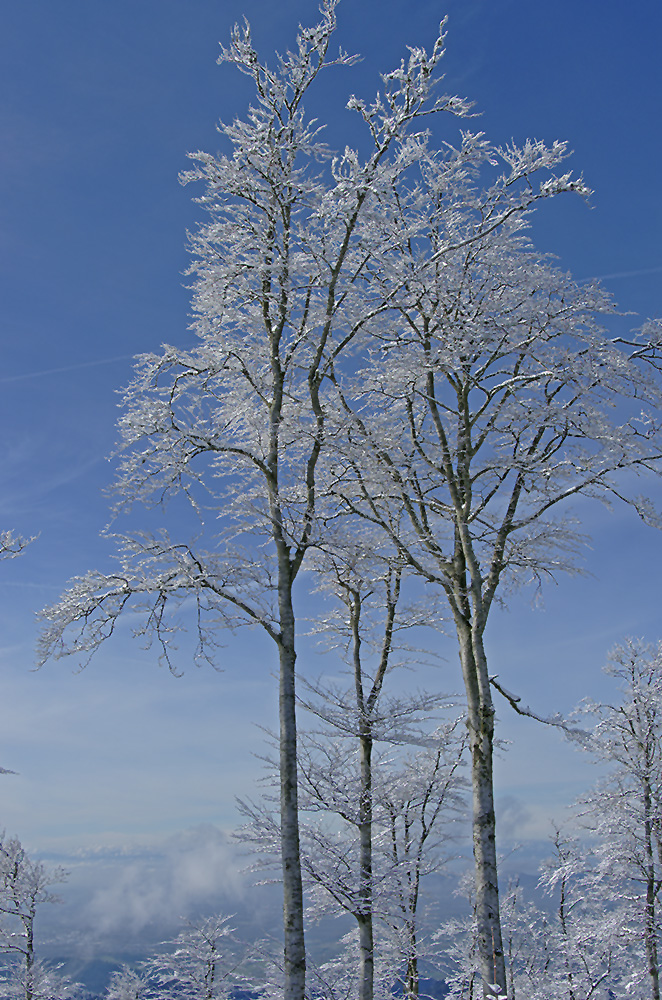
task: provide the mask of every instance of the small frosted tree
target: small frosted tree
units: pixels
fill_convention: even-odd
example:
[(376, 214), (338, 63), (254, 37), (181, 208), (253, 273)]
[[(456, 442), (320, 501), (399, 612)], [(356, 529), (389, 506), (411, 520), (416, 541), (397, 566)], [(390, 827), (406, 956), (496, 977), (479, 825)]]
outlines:
[(397, 975), (405, 1000), (415, 1000), (419, 997), (421, 960), (429, 958), (429, 945), (424, 944), (425, 927), (421, 912), (426, 877), (441, 870), (452, 857), (453, 847), (458, 836), (458, 823), (463, 828), (466, 815), (465, 793), (468, 783), (464, 774), (466, 735), (460, 728), (464, 719), (449, 722), (436, 729), (417, 752), (410, 751), (392, 773), (387, 775), (379, 796), (385, 830), (384, 848), (391, 863), (391, 891), (394, 902), (386, 916), (398, 945), (399, 957)]
[(631, 639), (611, 650), (606, 671), (620, 682), (621, 698), (615, 705), (586, 702), (582, 709), (594, 720), (594, 728), (586, 747), (599, 763), (609, 765), (608, 775), (578, 804), (582, 820), (595, 839), (595, 896), (611, 898), (620, 915), (623, 936), (631, 941), (628, 989), (645, 992), (652, 1000), (660, 1000), (660, 952), (662, 924), (662, 643), (651, 645)]
[[(391, 664), (394, 636), (399, 627), (398, 612), (403, 567), (384, 559), (381, 566), (358, 546), (354, 553), (344, 552), (344, 558), (332, 554), (323, 579), (328, 580), (341, 609), (338, 618), (326, 624), (346, 639), (346, 649), (354, 681), (349, 692), (325, 690), (318, 684), (314, 702), (308, 699), (307, 705), (322, 721), (326, 734), (302, 740), (302, 808), (323, 814), (322, 824), (308, 830), (309, 845), (303, 865), (315, 889), (323, 888), (322, 909), (331, 900), (356, 918), (358, 934), (358, 1000), (372, 1000), (374, 992), (376, 886), (378, 880), (375, 855), (375, 741), (384, 737), (385, 719), (381, 697), (385, 678)], [(332, 814), (344, 820), (344, 831), (333, 837), (325, 833), (323, 823)], [(375, 647), (376, 668), (370, 673), (365, 657), (368, 641)]]
[(150, 979), (149, 973), (140, 969), (135, 969), (124, 965), (119, 969), (111, 974), (110, 981), (104, 995), (104, 1000), (156, 1000), (161, 994)]
[(29, 969), (23, 964), (12, 965), (0, 975), (0, 996), (5, 1000), (87, 1000), (87, 993), (80, 984), (73, 983), (60, 971), (60, 967), (36, 959)]
[(619, 894), (605, 890), (588, 855), (577, 840), (556, 828), (552, 840), (554, 852), (544, 865), (540, 882), (552, 899), (554, 907), (553, 915), (545, 923), (545, 962), (529, 961), (528, 978), (532, 997), (543, 999), (549, 995), (570, 1000), (593, 1000), (597, 997), (611, 997), (627, 988), (631, 960), (627, 953), (628, 936), (623, 934)]
[(35, 948), (35, 923), (38, 911), (44, 905), (59, 902), (58, 897), (49, 890), (51, 886), (66, 880), (66, 872), (60, 868), (49, 869), (42, 862), (31, 860), (17, 837), (6, 838), (3, 834), (0, 840), (0, 951), (9, 955), (12, 960), (0, 982), (0, 995), (28, 1000), (49, 1000), (56, 995), (64, 997), (75, 995), (77, 988), (61, 976), (57, 969), (50, 968), (38, 958)]
[[(576, 840), (556, 830), (553, 839), (553, 855), (542, 865), (540, 882), (550, 899), (549, 905), (539, 906), (527, 900), (518, 879), (509, 879), (500, 902), (506, 974), (503, 990), (496, 990), (497, 984), (491, 984), (495, 994), (503, 993), (510, 1000), (606, 1000), (621, 995), (627, 981), (628, 958), (618, 916), (618, 905), (600, 892), (589, 859)], [(464, 876), (459, 892), (469, 901), (470, 912), (467, 916), (447, 921), (437, 936), (439, 966), (444, 970), (451, 1000), (474, 1000), (479, 995), (481, 978), (478, 945), (479, 938), (473, 881)]]
[[(403, 695), (390, 693), (387, 678), (397, 667), (411, 666), (422, 653), (404, 641), (408, 631), (440, 625), (428, 603), (401, 601), (403, 567), (398, 559), (371, 549), (368, 533), (342, 546), (337, 536), (325, 557), (322, 588), (334, 601), (314, 623), (314, 632), (334, 650), (341, 651), (348, 665), (349, 685), (321, 680), (306, 683), (301, 701), (313, 721), (300, 731), (298, 745), (303, 874), (308, 893), (308, 913), (316, 918), (350, 913), (356, 921), (356, 935), (349, 935), (344, 959), (338, 956), (327, 969), (329, 975), (353, 954), (359, 968), (347, 970), (343, 982), (363, 1000), (371, 1000), (378, 990), (402, 981), (407, 997), (417, 997), (421, 890), (424, 877), (441, 867), (446, 859), (440, 845), (462, 808), (464, 739), (458, 733), (462, 719), (438, 725), (438, 716), (456, 709), (452, 699), (420, 693)], [(249, 822), (242, 835), (258, 854), (273, 854), (278, 825), (265, 802), (258, 807), (241, 803)]]
[(238, 964), (231, 936), (234, 930), (229, 926), (230, 916), (212, 916), (198, 923), (193, 923), (179, 934), (169, 945), (169, 950), (149, 960), (145, 966), (150, 980), (155, 983), (157, 996), (197, 1000), (226, 1000), (231, 996), (236, 982), (232, 979)]

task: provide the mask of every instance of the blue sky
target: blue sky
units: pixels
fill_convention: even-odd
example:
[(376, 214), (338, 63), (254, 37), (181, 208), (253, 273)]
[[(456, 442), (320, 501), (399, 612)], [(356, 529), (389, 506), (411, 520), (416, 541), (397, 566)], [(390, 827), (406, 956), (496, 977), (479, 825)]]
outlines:
[[(108, 544), (98, 538), (108, 516), (103, 489), (111, 482), (118, 391), (130, 378), (132, 356), (166, 343), (187, 344), (186, 233), (201, 215), (176, 177), (187, 165), (186, 150), (219, 148), (215, 121), (242, 113), (249, 93), (246, 80), (216, 62), (219, 41), (226, 42), (232, 24), (246, 13), (262, 53), (291, 44), (298, 23), (316, 19), (314, 2), (249, 0), (23, 0), (0, 10), (0, 328), (2, 337), (0, 526), (40, 536), (23, 558), (0, 564), (1, 764), (21, 773), (3, 778), (0, 823), (35, 850), (112, 852), (211, 823), (230, 830), (237, 822), (233, 796), (253, 791), (262, 736), (252, 723), (275, 725), (274, 651), (256, 632), (230, 638), (220, 658), (224, 673), (192, 669), (176, 680), (131, 639), (128, 624), (83, 674), (65, 660), (33, 674), (35, 611), (54, 600), (72, 575), (108, 565)], [(339, 9), (338, 43), (364, 56), (359, 66), (328, 73), (317, 96), (316, 114), (329, 119), (329, 143), (353, 142), (354, 119), (343, 108), (349, 92), (371, 97), (381, 72), (397, 64), (406, 45), (432, 45), (441, 15), (449, 14), (445, 89), (475, 100), (482, 117), (470, 123), (496, 140), (567, 139), (574, 152), (571, 164), (595, 191), (590, 207), (572, 197), (545, 205), (536, 222), (535, 239), (579, 278), (602, 276), (624, 311), (662, 316), (662, 229), (659, 44), (662, 9), (652, 2), (625, 6), (612, 0), (558, 0), (552, 7), (523, 0), (448, 0), (444, 3), (344, 0)], [(582, 510), (594, 542), (585, 563), (588, 575), (558, 582), (534, 610), (530, 594), (517, 595), (492, 624), (490, 646), (494, 673), (539, 711), (570, 709), (581, 697), (608, 692), (600, 672), (608, 648), (627, 633), (659, 638), (662, 535), (640, 525), (628, 511)], [(590, 778), (588, 766), (554, 733), (514, 717), (502, 706), (503, 734), (515, 742), (498, 767), (499, 793), (505, 801), (502, 830), (516, 838), (537, 837)], [(445, 665), (420, 683), (457, 691), (460, 679), (451, 643)], [(454, 123), (436, 125), (439, 140), (455, 138)]]

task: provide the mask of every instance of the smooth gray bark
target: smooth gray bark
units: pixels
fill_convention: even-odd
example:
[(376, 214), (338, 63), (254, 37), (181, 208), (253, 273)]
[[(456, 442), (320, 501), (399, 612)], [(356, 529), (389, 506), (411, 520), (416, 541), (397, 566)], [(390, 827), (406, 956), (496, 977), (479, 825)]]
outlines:
[(651, 1000), (660, 1000), (659, 968), (658, 955), (657, 898), (659, 887), (654, 856), (654, 838), (653, 831), (655, 819), (653, 813), (652, 792), (649, 778), (646, 773), (642, 779), (644, 834), (644, 863), (646, 887), (644, 929), (644, 935), (647, 966), (651, 989)]
[(356, 917), (358, 922), (360, 963), (359, 976), (359, 1000), (372, 1000), (374, 991), (374, 939), (373, 916), (373, 866), (372, 821), (373, 804), (372, 793), (372, 738), (365, 720), (361, 720), (360, 751), (360, 772), (359, 833), (359, 907)]
[(387, 580), (385, 590), (385, 611), (384, 636), (379, 665), (373, 682), (366, 697), (361, 655), (361, 594), (356, 588), (348, 594), (352, 631), (354, 676), (359, 725), (360, 788), (359, 797), (359, 906), (356, 917), (358, 923), (360, 964), (359, 975), (359, 1000), (374, 1000), (374, 931), (373, 876), (373, 782), (372, 762), (374, 714), (381, 692), (391, 652), (394, 621), (400, 589), (400, 575), (398, 571), (393, 577)]
[[(282, 630), (279, 648), (280, 665), (279, 692), (280, 748), (280, 803), (283, 892), (284, 962), (286, 982), (293, 996), (304, 996), (306, 963), (303, 917), (303, 895), (300, 857), (297, 782), (297, 745), (295, 679), (294, 616), (288, 610), (281, 622)], [(291, 604), (291, 594), (285, 594), (282, 602)]]
[(482, 637), (465, 622), (458, 622), (457, 626), (460, 658), (467, 697), (467, 720), (471, 761), (473, 818), (472, 827), (475, 874), (478, 948), (484, 997), (494, 996), (487, 986), (490, 982), (505, 987), (505, 964), (500, 921), (493, 774), (494, 715)]

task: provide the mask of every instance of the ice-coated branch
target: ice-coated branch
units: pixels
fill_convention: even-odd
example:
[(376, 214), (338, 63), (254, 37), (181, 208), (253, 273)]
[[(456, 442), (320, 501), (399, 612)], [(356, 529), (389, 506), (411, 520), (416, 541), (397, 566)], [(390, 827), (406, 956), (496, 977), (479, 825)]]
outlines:
[(173, 639), (182, 628), (174, 613), (186, 602), (191, 602), (195, 610), (197, 637), (196, 658), (210, 662), (217, 644), (218, 627), (233, 629), (244, 623), (259, 624), (275, 642), (280, 640), (274, 609), (270, 604), (271, 582), (260, 564), (238, 549), (223, 560), (209, 553), (194, 551), (190, 545), (171, 543), (165, 534), (160, 539), (139, 535), (122, 539), (122, 572), (113, 574), (91, 572), (75, 580), (57, 603), (41, 612), (39, 617), (45, 624), (38, 644), (38, 663), (41, 667), (47, 659), (70, 655), (83, 656), (81, 665), (85, 666), (104, 642), (112, 636), (123, 614), (131, 609), (141, 620), (133, 634), (158, 644), (162, 661), (177, 674), (173, 654), (176, 649)]
[(588, 738), (588, 733), (580, 728), (569, 724), (559, 712), (549, 716), (540, 715), (521, 703), (522, 698), (508, 691), (498, 680), (498, 675), (493, 675), (489, 677), (491, 684), (508, 702), (517, 714), (531, 718), (546, 725), (554, 726), (562, 729), (568, 734), (575, 738), (580, 737)]
[(36, 536), (28, 538), (21, 536), (16, 536), (12, 531), (6, 530), (0, 533), (0, 560), (14, 558), (22, 553), (26, 547), (34, 541)]

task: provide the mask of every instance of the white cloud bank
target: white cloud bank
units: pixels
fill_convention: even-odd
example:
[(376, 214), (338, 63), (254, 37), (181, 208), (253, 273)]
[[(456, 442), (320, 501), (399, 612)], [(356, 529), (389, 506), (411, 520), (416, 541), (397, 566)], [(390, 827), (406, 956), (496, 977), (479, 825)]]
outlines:
[(44, 910), (40, 932), (48, 943), (49, 952), (66, 949), (68, 954), (88, 955), (122, 951), (137, 954), (148, 951), (177, 933), (183, 921), (214, 912), (238, 914), (235, 923), (267, 926), (268, 915), (276, 903), (273, 892), (261, 888), (252, 893), (250, 878), (241, 874), (248, 861), (221, 830), (210, 824), (205, 824), (146, 845), (91, 849), (69, 857), (58, 856), (55, 861), (70, 868), (70, 880), (59, 890), (64, 904)]

